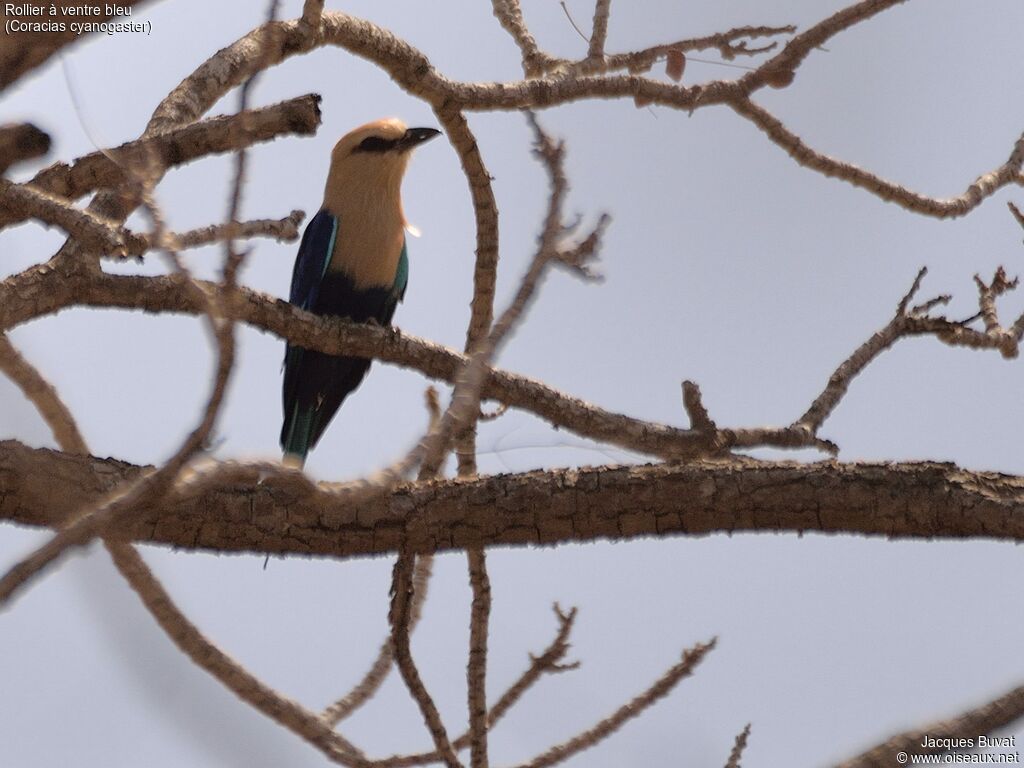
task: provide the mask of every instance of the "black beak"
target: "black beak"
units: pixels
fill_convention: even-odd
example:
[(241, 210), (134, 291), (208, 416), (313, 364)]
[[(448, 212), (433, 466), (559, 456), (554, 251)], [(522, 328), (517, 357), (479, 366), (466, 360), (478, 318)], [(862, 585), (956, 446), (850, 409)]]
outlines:
[(399, 148), (405, 151), (409, 150), (441, 134), (439, 130), (431, 128), (409, 128), (404, 134), (399, 141)]

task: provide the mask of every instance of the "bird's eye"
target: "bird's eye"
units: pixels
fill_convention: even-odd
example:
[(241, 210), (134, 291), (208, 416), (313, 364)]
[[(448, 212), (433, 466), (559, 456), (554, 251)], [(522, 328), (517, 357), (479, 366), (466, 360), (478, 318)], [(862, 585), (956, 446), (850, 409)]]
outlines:
[(364, 139), (355, 149), (355, 151), (364, 152), (383, 152), (393, 147), (394, 142), (388, 140), (378, 136), (371, 136)]

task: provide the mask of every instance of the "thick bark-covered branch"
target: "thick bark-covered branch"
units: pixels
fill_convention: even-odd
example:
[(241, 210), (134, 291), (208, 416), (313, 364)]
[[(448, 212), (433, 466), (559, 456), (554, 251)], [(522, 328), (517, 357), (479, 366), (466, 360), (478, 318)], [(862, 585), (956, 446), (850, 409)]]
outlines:
[[(139, 167), (154, 161), (167, 168), (183, 165), (202, 157), (239, 149), (252, 144), (271, 140), (285, 134), (312, 135), (320, 125), (319, 95), (309, 94), (239, 115), (215, 117), (151, 138), (130, 142), (115, 148), (85, 155), (69, 164), (57, 163), (37, 173), (26, 185), (34, 189), (73, 201), (100, 188), (117, 188), (134, 181), (124, 166)], [(25, 218), (13, 209), (0, 212), (0, 227), (7, 226)]]
[(91, 211), (76, 208), (63, 199), (30, 187), (13, 183), (0, 177), (0, 200), (4, 213), (13, 220), (36, 219), (45, 226), (55, 226), (62, 229), (85, 249), (91, 252), (125, 255), (125, 235), (116, 222), (107, 220)]
[[(259, 470), (232, 472), (232, 480), (191, 493), (187, 489), (171, 492), (158, 508), (143, 508), (103, 534), (111, 538), (165, 544), (187, 549), (349, 557), (395, 553), (404, 540), (412, 552), (425, 553), (487, 545), (551, 545), (600, 539), (624, 540), (652, 536), (748, 532), (803, 532), (846, 533), (905, 538), (989, 538), (1024, 542), (1024, 478), (963, 470), (949, 463), (857, 464), (734, 461), (560, 470), (405, 484), (386, 496), (354, 502), (352, 496), (331, 494), (329, 486), (313, 487), (276, 480), (261, 482)], [(122, 480), (134, 478), (144, 469), (111, 459), (78, 457), (4, 441), (0, 445), (0, 519), (34, 526), (54, 526)]]
[[(41, 265), (0, 283), (0, 329), (5, 331), (25, 321), (73, 306), (88, 306), (197, 314), (204, 312), (203, 295), (176, 277), (132, 277), (85, 272), (73, 266)], [(313, 316), (286, 302), (240, 287), (235, 301), (227, 308), (233, 318), (277, 335), (303, 347), (334, 354), (362, 355), (416, 369), (430, 377), (454, 383), (467, 360), (465, 356), (436, 344), (385, 329)], [(666, 457), (693, 457), (706, 452), (707, 437), (696, 432), (652, 423), (609, 412), (529, 378), (491, 369), (484, 382), (483, 398), (494, 399), (531, 412), (553, 424), (589, 438), (639, 452)]]

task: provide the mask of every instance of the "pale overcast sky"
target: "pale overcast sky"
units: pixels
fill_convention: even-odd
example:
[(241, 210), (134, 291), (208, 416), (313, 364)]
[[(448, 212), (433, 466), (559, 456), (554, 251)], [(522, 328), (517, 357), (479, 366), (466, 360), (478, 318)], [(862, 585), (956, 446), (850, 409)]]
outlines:
[[(839, 761), (903, 728), (950, 716), (1024, 681), (1021, 552), (1014, 545), (985, 542), (891, 542), (850, 537), (745, 535), (493, 551), (489, 559), (494, 597), (489, 681), (492, 700), (552, 638), (552, 601), (581, 608), (571, 654), (582, 669), (542, 681), (493, 732), (493, 764), (523, 760), (588, 726), (643, 689), (691, 645), (718, 635), (720, 647), (668, 699), (572, 766), (721, 766), (743, 724), (754, 723), (744, 766), (817, 766)], [(911, 214), (849, 185), (805, 170), (727, 107), (681, 113), (622, 101), (577, 103), (542, 113), (544, 125), (567, 141), (571, 208), (591, 220), (604, 210), (614, 217), (601, 257), (605, 283), (590, 286), (554, 273), (499, 363), (616, 411), (683, 426), (679, 380), (698, 380), (715, 419), (728, 426), (784, 424), (801, 414), (838, 363), (887, 321), (921, 265), (930, 267), (923, 294), (954, 293), (951, 315), (971, 314), (976, 294), (972, 274), (1021, 268), (1022, 232), (1004, 206), (1024, 193), (1005, 189), (963, 220), (941, 222)], [(321, 755), (235, 698), (176, 651), (95, 546), (38, 582), (0, 617), (0, 766), (303, 767), (325, 764)], [(814, 147), (930, 195), (951, 196), (1005, 160), (1024, 126), (1020, 0), (921, 0), (900, 6), (835, 38), (807, 59), (791, 88), (756, 95)], [(331, 702), (363, 674), (385, 633), (391, 560), (323, 561), (197, 554), (146, 547), (143, 552), (180, 604), (208, 635), (266, 681), (315, 710)], [(64, 395), (96, 455), (157, 463), (173, 450), (197, 416), (211, 371), (210, 347), (196, 318), (74, 310), (18, 328), (11, 337)], [(825, 429), (847, 460), (933, 459), (1022, 474), (1021, 363), (919, 339), (901, 342), (859, 377)], [(180, 0), (155, 4), (132, 18), (152, 21), (152, 35), (93, 38), (25, 80), (0, 101), (0, 121), (32, 119), (55, 138), (50, 160), (70, 158), (137, 137), (160, 99), (207, 57), (262, 21), (262, 2)], [(260, 106), (309, 92), (322, 93), (323, 125), (314, 138), (286, 138), (254, 149), (244, 217), (275, 217), (319, 207), (330, 148), (351, 126), (395, 115), (412, 125), (437, 125), (431, 111), (367, 63), (333, 48), (288, 61), (261, 79), (252, 98)], [(466, 183), (452, 147), (438, 140), (421, 148), (404, 183), (406, 214), (424, 233), (410, 243), (411, 285), (395, 321), (405, 331), (461, 349), (471, 294), (474, 230)], [(318, 479), (352, 479), (400, 456), (424, 426), (421, 375), (376, 363), (360, 391), (347, 401), (307, 466)], [(518, 52), (483, 2), (362, 2), (343, 7), (405, 36), (453, 79), (518, 79)], [(498, 307), (505, 306), (532, 251), (545, 202), (546, 179), (529, 152), (529, 130), (520, 114), (502, 113), (470, 116), (492, 175), (502, 217)], [(748, 24), (812, 24), (844, 1), (614, 3), (608, 47), (625, 50)], [(464, 556), (441, 556), (413, 651), (452, 731), (462, 731), (469, 599)], [(241, 360), (218, 431), (220, 457), (277, 457), (282, 342), (248, 328), (241, 332)], [(647, 460), (551, 430), (530, 415), (514, 412), (482, 427), (480, 467), (485, 472)], [(374, 755), (429, 748), (430, 739), (396, 675), (342, 731)], [(173, 229), (184, 230), (222, 217), (230, 163), (208, 158), (170, 173), (157, 192)], [(555, 0), (529, 0), (523, 11), (541, 46), (558, 55), (581, 56), (586, 49)], [(258, 241), (243, 274), (248, 286), (285, 297), (295, 246)], [(47, 257), (61, 241), (59, 233), (25, 225), (0, 233), (5, 275)], [(42, 421), (7, 381), (0, 383), (0, 436), (52, 446)], [(10, 564), (45, 534), (6, 526), (0, 532), (0, 565)], [(686, 82), (734, 77), (737, 70), (690, 61)], [(188, 258), (199, 272), (213, 271), (221, 253), (207, 248)], [(591, 1), (567, 0), (580, 25), (590, 25)], [(162, 268), (154, 261), (108, 268), (138, 273)], [(1024, 304), (1012, 296), (1002, 304), (1008, 316)], [(302, 2), (289, 0), (281, 14), (297, 16)], [(234, 110), (234, 92), (213, 113)]]

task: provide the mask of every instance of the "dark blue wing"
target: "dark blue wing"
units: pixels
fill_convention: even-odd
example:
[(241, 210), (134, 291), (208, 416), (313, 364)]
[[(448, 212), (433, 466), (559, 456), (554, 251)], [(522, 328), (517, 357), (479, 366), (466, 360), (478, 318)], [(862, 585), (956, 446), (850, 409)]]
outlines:
[(322, 209), (314, 216), (306, 227), (294, 265), (290, 289), (289, 302), (308, 311), (315, 306), (325, 271), (330, 260), (337, 234), (338, 224), (337, 218), (327, 211)]
[[(319, 315), (344, 317), (359, 323), (374, 321), (382, 325), (389, 325), (398, 303), (403, 299), (408, 282), (409, 264), (404, 242), (392, 286), (357, 289), (352, 279), (342, 270), (326, 270), (329, 256), (322, 260), (317, 256), (321, 253), (331, 254), (337, 233), (337, 219), (322, 210), (307, 227), (293, 273), (290, 302)], [(283, 395), (284, 416), (280, 440), (284, 452), (304, 457), (317, 442), (343, 401), (361, 382), (370, 366), (370, 359), (350, 356), (332, 356), (288, 344), (286, 350)]]

